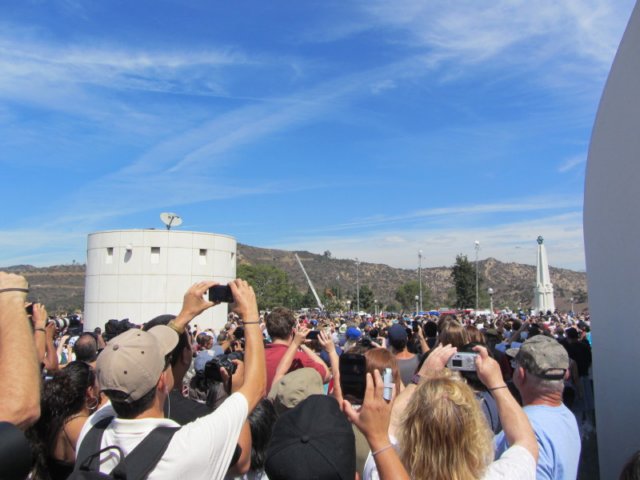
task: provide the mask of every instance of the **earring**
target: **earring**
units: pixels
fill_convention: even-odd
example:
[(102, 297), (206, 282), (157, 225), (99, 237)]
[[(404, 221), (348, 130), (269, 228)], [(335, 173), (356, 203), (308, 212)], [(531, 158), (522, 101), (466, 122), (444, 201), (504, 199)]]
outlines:
[[(99, 402), (97, 398), (90, 398), (88, 402), (87, 400), (87, 407), (91, 413), (97, 409)], [(90, 402), (92, 399), (94, 402), (91, 406)]]

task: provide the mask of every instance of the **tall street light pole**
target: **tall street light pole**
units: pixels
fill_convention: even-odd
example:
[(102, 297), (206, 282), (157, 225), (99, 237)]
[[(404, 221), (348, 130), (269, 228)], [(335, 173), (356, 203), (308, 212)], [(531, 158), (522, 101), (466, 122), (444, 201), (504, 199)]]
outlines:
[(355, 259), (356, 265), (356, 279), (357, 299), (357, 312), (361, 311), (360, 310), (359, 281), (359, 263), (358, 258)]
[(418, 308), (419, 296), (417, 295), (415, 296), (416, 304), (416, 317), (418, 314)]
[(571, 314), (573, 317), (574, 307), (574, 297), (572, 297), (570, 298), (571, 306)]
[(419, 303), (420, 311), (424, 310), (423, 309), (423, 302), (422, 281), (422, 250), (420, 249), (418, 253), (419, 263), (419, 267), (418, 272), (419, 270)]
[(493, 296), (494, 292), (493, 288), (489, 287), (488, 289), (488, 293), (490, 298), (490, 309), (491, 313), (490, 314), (492, 320), (494, 316), (493, 303)]
[(475, 290), (476, 295), (475, 298), (475, 310), (477, 311), (479, 307), (479, 284), (478, 259), (480, 244), (480, 243), (477, 239), (475, 242), (475, 254), (476, 252), (475, 261), (475, 275), (475, 283), (476, 281)]

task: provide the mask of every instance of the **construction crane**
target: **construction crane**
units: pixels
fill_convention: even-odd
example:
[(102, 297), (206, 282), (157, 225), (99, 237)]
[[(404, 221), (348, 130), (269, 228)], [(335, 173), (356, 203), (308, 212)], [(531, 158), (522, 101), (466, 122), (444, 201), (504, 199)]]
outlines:
[(294, 253), (296, 259), (297, 259), (298, 263), (300, 266), (309, 286), (314, 296), (318, 306), (320, 310), (324, 310), (324, 307), (311, 281), (297, 253)]

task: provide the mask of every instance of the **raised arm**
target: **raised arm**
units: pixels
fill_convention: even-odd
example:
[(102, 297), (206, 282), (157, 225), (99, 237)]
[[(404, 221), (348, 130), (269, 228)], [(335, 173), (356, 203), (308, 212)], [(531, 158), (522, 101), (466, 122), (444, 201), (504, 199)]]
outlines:
[(33, 305), (32, 321), (34, 329), (34, 336), (37, 358), (40, 364), (44, 363), (46, 348), (46, 330), (45, 330), (47, 319), (47, 313), (44, 305), (35, 302)]
[(318, 339), (322, 347), (328, 354), (330, 362), (330, 368), (333, 379), (333, 395), (339, 403), (342, 409), (343, 403), (343, 397), (340, 383), (339, 362), (339, 358), (331, 334), (321, 331), (319, 335)]
[(479, 354), (476, 360), (477, 373), (479, 378), (491, 393), (496, 401), (500, 419), (507, 442), (512, 446), (517, 445), (524, 447), (530, 452), (536, 461), (538, 457), (538, 446), (533, 429), (524, 411), (511, 394), (505, 383), (498, 363), (488, 355), (487, 349), (481, 346), (477, 346), (473, 349)]
[(44, 364), (47, 371), (51, 372), (59, 369), (59, 364), (57, 350), (54, 341), (55, 336), (56, 332), (56, 327), (54, 323), (48, 323), (45, 328), (45, 351)]
[(229, 284), (232, 290), (235, 306), (234, 310), (243, 321), (245, 333), (244, 376), (244, 383), (238, 391), (245, 396), (249, 404), (249, 411), (253, 410), (266, 392), (266, 367), (263, 338), (259, 322), (259, 315), (255, 293), (252, 287), (245, 280), (237, 279)]
[(420, 324), (417, 333), (419, 341), (421, 346), (422, 352), (423, 354), (429, 352), (430, 348), (424, 336), (423, 326), (421, 325)]
[(0, 272), (0, 421), (9, 422), (24, 430), (40, 417), (40, 383), (39, 366), (34, 345), (34, 341), (25, 308), (25, 300), (28, 289), (27, 281), (21, 276)]
[(317, 364), (319, 365), (324, 372), (323, 376), (323, 382), (326, 383), (330, 380), (331, 374), (329, 370), (323, 360), (310, 348), (303, 343), (300, 348), (304, 352)]
[(293, 340), (285, 352), (278, 364), (272, 383), (272, 385), (278, 382), (282, 377), (288, 373), (292, 363), (298, 350), (305, 342), (309, 329), (300, 325), (296, 330)]
[(356, 412), (348, 401), (343, 400), (343, 409), (349, 419), (365, 436), (372, 452), (380, 480), (409, 480), (409, 475), (389, 440), (388, 432), (392, 403), (383, 399), (384, 384), (379, 371), (375, 370), (373, 376), (367, 372), (365, 396), (362, 407)]

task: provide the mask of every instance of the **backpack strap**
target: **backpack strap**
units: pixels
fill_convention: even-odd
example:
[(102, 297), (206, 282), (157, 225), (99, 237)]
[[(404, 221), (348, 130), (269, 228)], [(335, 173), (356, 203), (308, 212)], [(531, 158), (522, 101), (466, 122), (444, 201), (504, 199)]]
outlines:
[(86, 460), (90, 460), (85, 467), (90, 471), (99, 471), (99, 455), (95, 455), (96, 451), (101, 453), (101, 442), (104, 431), (114, 418), (113, 416), (109, 416), (98, 422), (91, 428), (89, 430), (83, 439), (77, 450), (76, 461), (74, 470), (79, 470), (81, 466), (84, 466)]
[(151, 432), (114, 468), (110, 474), (116, 479), (137, 480), (141, 480), (145, 479), (158, 463), (167, 449), (172, 437), (180, 427), (157, 427)]

